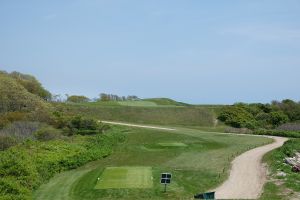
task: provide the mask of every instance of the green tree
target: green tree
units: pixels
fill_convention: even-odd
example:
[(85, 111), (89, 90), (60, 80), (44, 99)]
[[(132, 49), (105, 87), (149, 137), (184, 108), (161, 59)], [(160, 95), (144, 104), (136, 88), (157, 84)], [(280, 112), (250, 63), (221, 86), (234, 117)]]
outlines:
[(20, 84), (14, 79), (2, 73), (0, 75), (0, 113), (20, 111), (24, 111), (26, 112), (31, 111), (35, 111), (46, 108), (47, 104), (37, 96), (29, 92)]
[(67, 101), (69, 102), (78, 103), (89, 102), (90, 100), (88, 97), (75, 95), (70, 95), (72, 96), (68, 96)]
[(271, 123), (275, 126), (278, 126), (287, 122), (288, 122), (289, 119), (288, 116), (281, 111), (277, 111), (275, 112), (271, 112), (270, 115), (270, 119), (269, 119)]
[(248, 111), (244, 108), (244, 106), (239, 105), (235, 105), (233, 106), (228, 106), (223, 108), (218, 117), (221, 121), (225, 122), (225, 124), (238, 128), (242, 128), (244, 127), (252, 129), (255, 128), (255, 127), (257, 123), (253, 115)]
[(20, 84), (29, 92), (38, 96), (45, 100), (50, 100), (51, 98), (51, 93), (43, 87), (39, 81), (33, 76), (27, 74), (23, 74), (19, 72), (13, 72), (8, 75), (11, 76), (13, 78)]

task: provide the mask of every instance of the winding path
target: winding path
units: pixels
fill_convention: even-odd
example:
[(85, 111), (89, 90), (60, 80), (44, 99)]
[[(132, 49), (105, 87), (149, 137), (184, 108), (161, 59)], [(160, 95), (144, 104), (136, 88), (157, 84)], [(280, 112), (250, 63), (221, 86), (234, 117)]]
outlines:
[(216, 193), (216, 199), (257, 199), (261, 194), (263, 190), (263, 186), (266, 180), (266, 174), (267, 168), (263, 165), (262, 160), (263, 156), (268, 152), (279, 147), (283, 145), (287, 138), (277, 137), (269, 137), (274, 139), (273, 143), (250, 150), (233, 159), (232, 166), (229, 177), (222, 185), (215, 189)]

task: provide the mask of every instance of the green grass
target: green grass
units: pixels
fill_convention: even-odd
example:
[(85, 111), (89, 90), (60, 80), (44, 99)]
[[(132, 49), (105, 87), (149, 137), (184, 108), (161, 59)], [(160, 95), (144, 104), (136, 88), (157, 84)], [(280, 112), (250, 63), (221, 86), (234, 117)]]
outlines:
[(171, 99), (165, 98), (150, 98), (148, 99), (137, 100), (127, 101), (105, 101), (89, 102), (77, 103), (67, 102), (67, 104), (72, 105), (91, 106), (95, 107), (100, 106), (129, 106), (148, 107), (164, 107), (189, 106), (189, 104), (184, 103), (175, 101)]
[[(265, 199), (289, 199), (296, 194), (300, 195), (300, 174), (298, 173), (292, 172), (290, 165), (286, 165), (283, 161), (285, 157), (289, 157), (293, 156), (295, 152), (300, 151), (300, 139), (290, 139), (289, 141), (285, 142), (283, 146), (270, 152), (264, 156), (264, 160), (269, 166), (270, 171), (268, 183), (264, 187), (264, 191), (260, 199), (264, 200)], [(277, 176), (277, 172), (283, 172), (287, 175), (285, 177), (281, 177)]]
[(280, 194), (281, 191), (280, 187), (275, 184), (271, 182), (267, 182), (264, 186), (264, 190), (262, 196), (261, 194), (260, 200), (281, 200), (286, 199), (281, 195)]
[(152, 171), (151, 167), (107, 167), (103, 172), (100, 177), (95, 187), (95, 189), (108, 189), (113, 188), (117, 189), (124, 188), (150, 188), (153, 186), (152, 175)]
[(114, 121), (144, 124), (163, 125), (190, 126), (213, 126), (215, 119), (215, 115), (213, 111), (209, 109), (205, 108), (197, 107), (168, 107), (134, 106), (105, 106), (101, 104), (95, 103), (88, 103), (84, 104), (61, 104), (57, 106), (60, 107), (70, 114), (72, 115), (77, 114), (85, 115), (86, 116), (96, 118), (100, 120), (110, 120)]
[(148, 102), (152, 102), (156, 104), (156, 105), (167, 106), (189, 106), (189, 104), (184, 103), (175, 101), (175, 100), (167, 98), (150, 98), (146, 99), (143, 99), (143, 101)]
[[(222, 182), (227, 178), (230, 163), (234, 157), (251, 148), (271, 142), (271, 139), (258, 137), (231, 135), (213, 133), (190, 129), (180, 128), (176, 131), (161, 131), (148, 129), (134, 128), (127, 128), (126, 141), (115, 148), (114, 153), (108, 157), (88, 164), (83, 167), (57, 175), (47, 184), (43, 185), (40, 189), (35, 192), (35, 199), (67, 199), (77, 200), (98, 199), (190, 199), (194, 194), (210, 190)], [(118, 189), (114, 188), (100, 189), (95, 189), (97, 182), (97, 177), (100, 177), (108, 167), (152, 167), (153, 184), (151, 188), (124, 188)], [(163, 193), (163, 187), (159, 181), (161, 172), (172, 172), (172, 182), (168, 187), (168, 193)], [(162, 146), (158, 143), (167, 144), (174, 143), (187, 145), (186, 147), (174, 146)], [(65, 185), (60, 182), (64, 179)], [(122, 175), (116, 178), (125, 177)], [(57, 190), (61, 192), (52, 192)]]
[(134, 106), (149, 107), (155, 107), (158, 105), (154, 102), (148, 101), (119, 101), (118, 104), (122, 106)]
[(158, 145), (165, 147), (186, 147), (187, 145), (183, 143), (179, 142), (167, 142), (163, 143), (158, 143)]

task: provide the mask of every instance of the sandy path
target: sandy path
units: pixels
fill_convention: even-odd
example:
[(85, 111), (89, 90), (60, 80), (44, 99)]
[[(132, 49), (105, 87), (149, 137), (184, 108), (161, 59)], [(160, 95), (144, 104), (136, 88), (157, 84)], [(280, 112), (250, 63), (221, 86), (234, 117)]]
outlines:
[(100, 122), (108, 124), (119, 125), (134, 127), (145, 128), (156, 129), (161, 130), (165, 130), (174, 131), (177, 129), (167, 128), (152, 126), (142, 125), (138, 125), (132, 124), (117, 122), (105, 121), (98, 121)]
[(263, 165), (262, 160), (263, 156), (268, 152), (283, 145), (287, 138), (277, 137), (269, 137), (275, 140), (272, 144), (270, 144), (250, 150), (244, 153), (237, 157), (233, 160), (229, 178), (225, 181), (222, 185), (215, 189), (216, 193), (216, 199), (257, 199), (261, 195), (266, 178), (266, 167)]

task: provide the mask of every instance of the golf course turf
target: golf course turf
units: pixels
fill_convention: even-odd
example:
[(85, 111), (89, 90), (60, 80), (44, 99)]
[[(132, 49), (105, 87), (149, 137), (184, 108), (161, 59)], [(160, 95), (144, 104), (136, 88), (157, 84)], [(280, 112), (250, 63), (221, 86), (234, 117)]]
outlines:
[(153, 186), (152, 179), (152, 171), (151, 167), (107, 167), (103, 172), (99, 178), (97, 183), (95, 187), (95, 189), (106, 189), (113, 188), (117, 189), (122, 188), (150, 188)]
[[(228, 176), (228, 171), (230, 167), (230, 162), (238, 155), (248, 150), (271, 142), (272, 140), (267, 138), (214, 133), (184, 128), (176, 128), (176, 131), (167, 131), (128, 127), (122, 127), (126, 136), (126, 141), (117, 146), (112, 155), (97, 161), (92, 162), (80, 168), (59, 174), (43, 185), (34, 193), (34, 199), (48, 200), (57, 199), (73, 200), (114, 199), (190, 199), (194, 194), (207, 191), (222, 183)], [(173, 173), (171, 183), (167, 188), (167, 193), (163, 192), (164, 188), (160, 181), (160, 173), (167, 172)], [(147, 180), (138, 180), (144, 185), (138, 189), (134, 183), (134, 179), (128, 180), (125, 174), (129, 175), (131, 170), (136, 169), (141, 179), (145, 178)], [(114, 183), (111, 179), (115, 179), (119, 183)], [(151, 178), (152, 173), (153, 181)]]
[(167, 142), (163, 143), (157, 143), (161, 146), (166, 147), (186, 147), (187, 145), (183, 143), (179, 142)]

